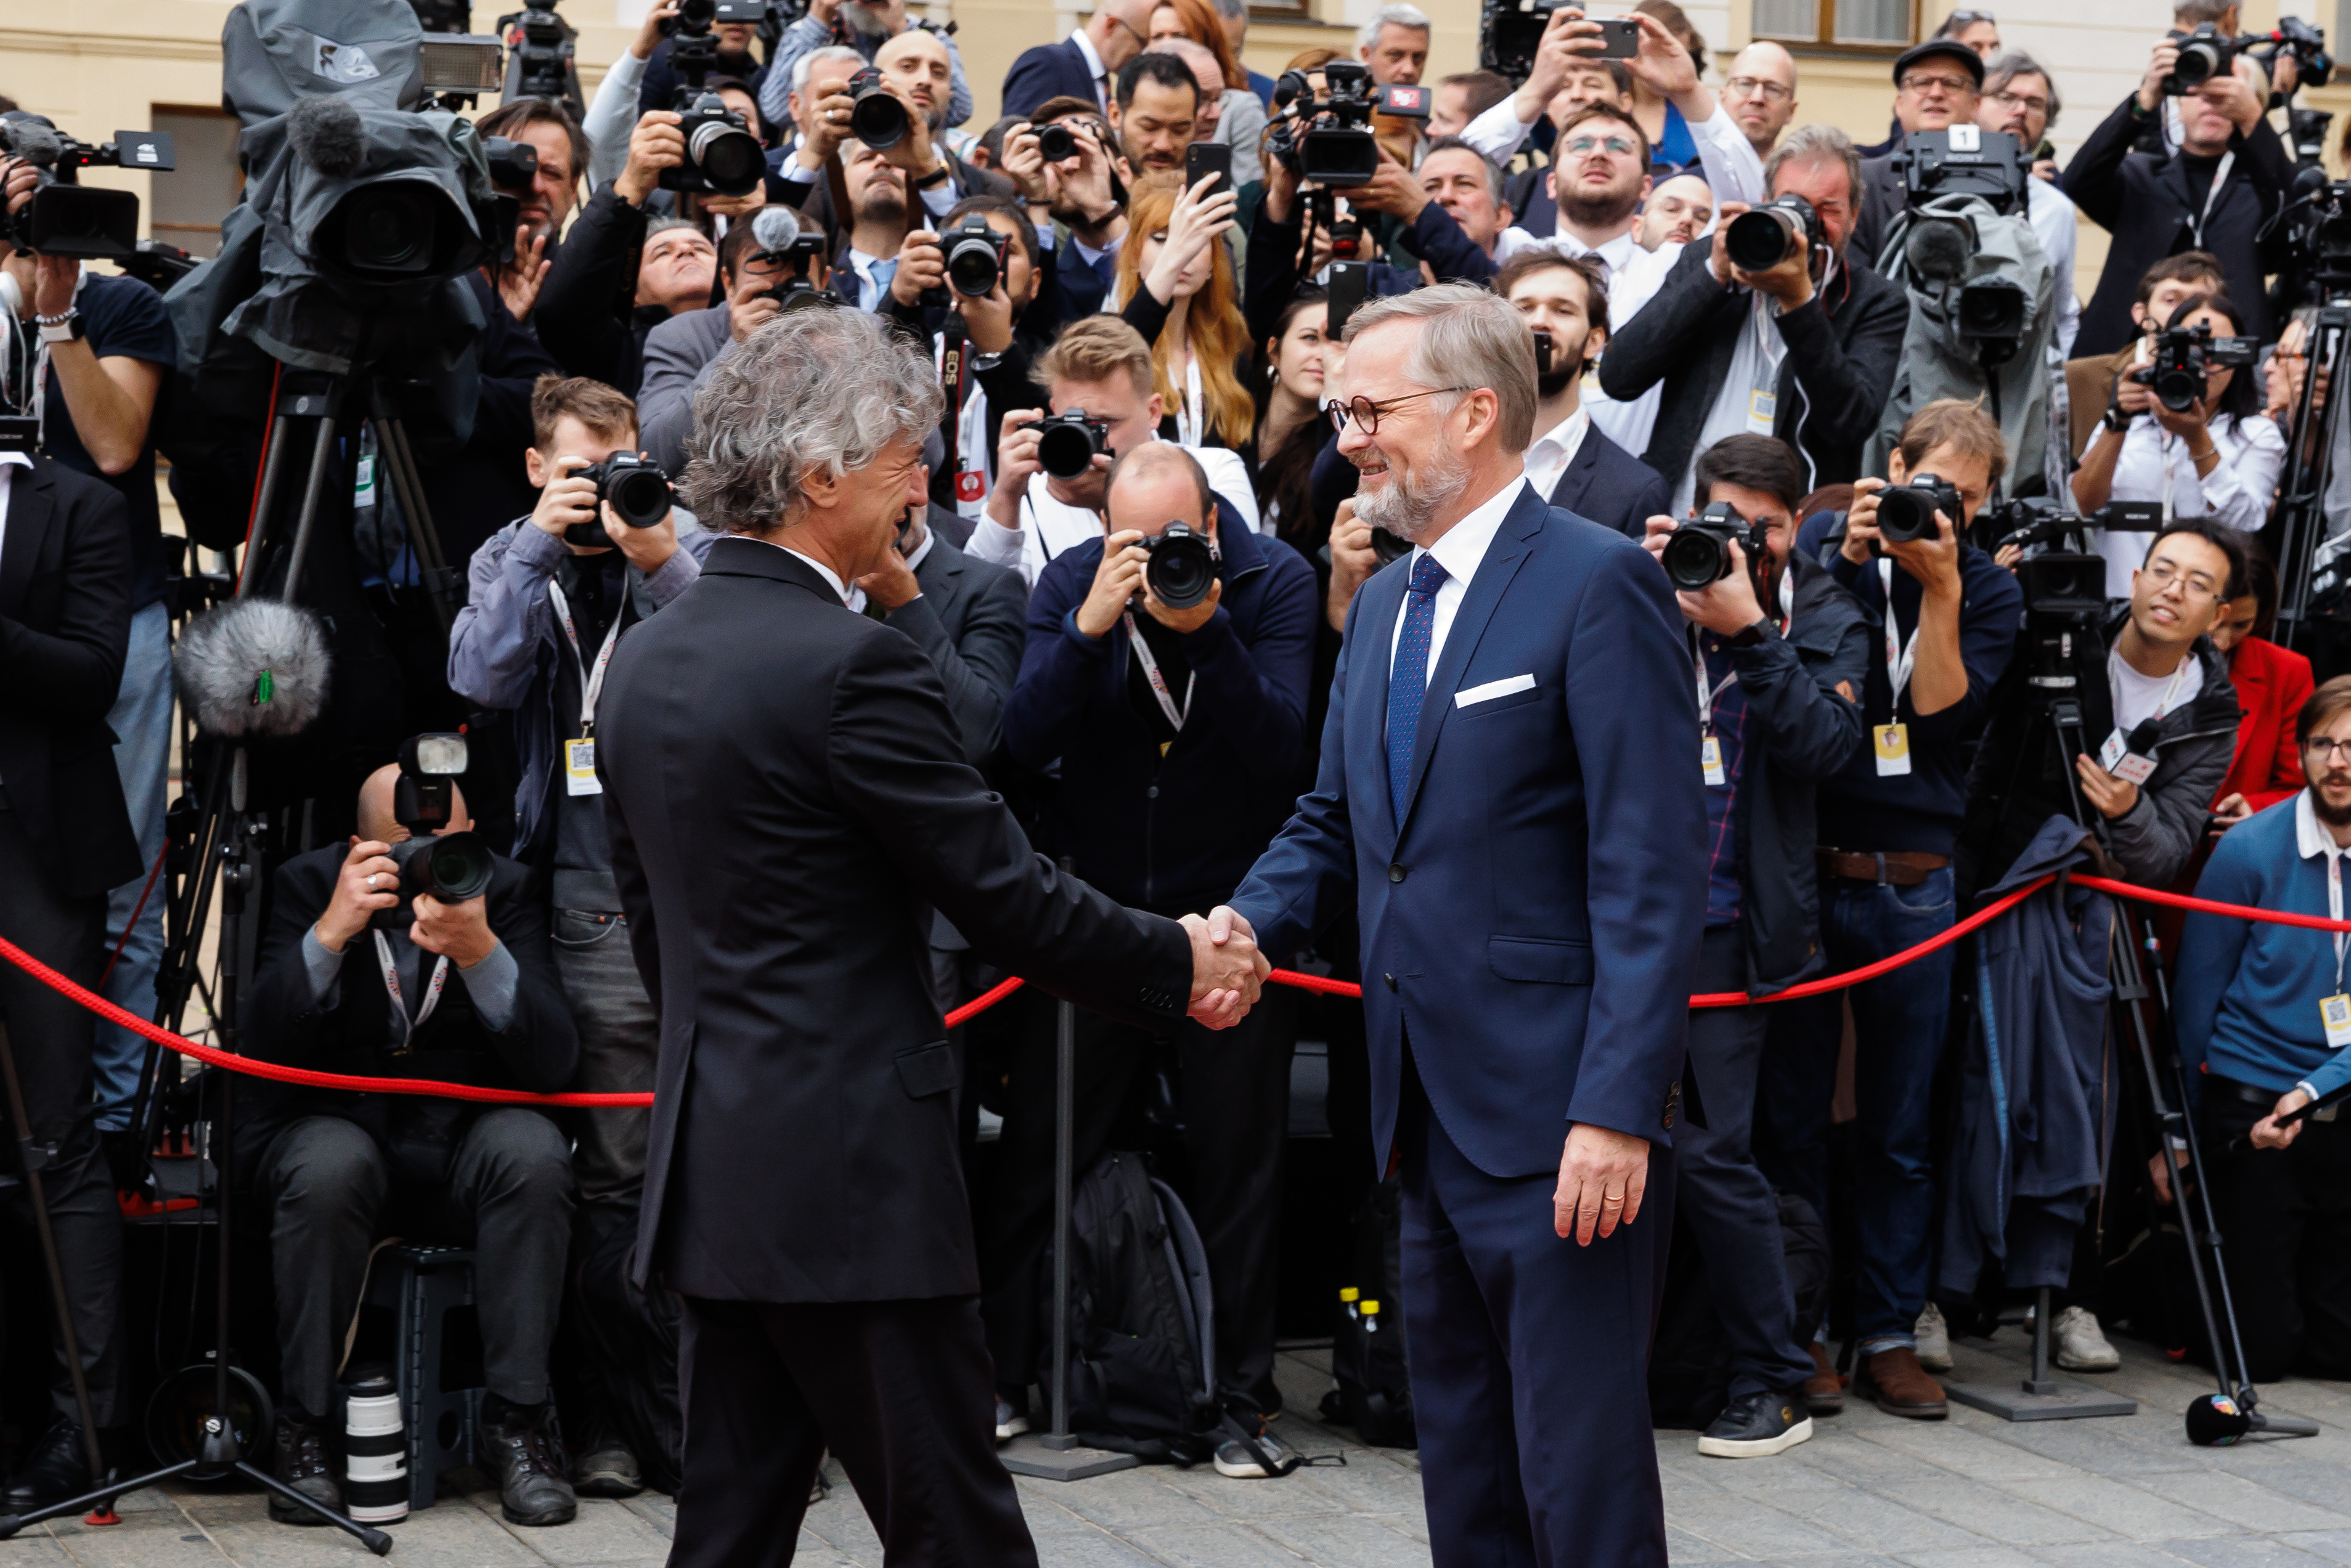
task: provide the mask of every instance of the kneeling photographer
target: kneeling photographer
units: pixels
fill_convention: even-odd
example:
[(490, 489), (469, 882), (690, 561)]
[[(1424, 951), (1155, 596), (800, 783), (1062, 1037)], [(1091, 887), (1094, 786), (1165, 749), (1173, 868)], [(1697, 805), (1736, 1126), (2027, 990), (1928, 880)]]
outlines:
[[(1698, 455), (1696, 471), (1700, 517), (1687, 523), (1650, 517), (1645, 542), (1677, 591), (1699, 691), (1710, 856), (1706, 927), (1695, 989), (1766, 996), (1826, 969), (1819, 937), (1814, 785), (1835, 773), (1863, 743), (1862, 712), (1848, 695), (1865, 686), (1875, 637), (1859, 603), (1816, 562), (1792, 555), (1805, 477), (1800, 458), (1776, 438), (1744, 433), (1721, 439)], [(1761, 1008), (1696, 1010), (1689, 1021), (1689, 1058), (1705, 1096), (1705, 1124), (1677, 1130), (1675, 1167), (1678, 1201), (1703, 1253), (1714, 1301), (1730, 1344), (1729, 1405), (1699, 1438), (1699, 1453), (1725, 1458), (1766, 1458), (1811, 1437), (1804, 1386), (1815, 1371), (1808, 1349), (1813, 1324), (1793, 1322), (1777, 1197), (1755, 1162), (1749, 1140), (1768, 1016)]]
[[(2116, 877), (2147, 886), (2164, 887), (2179, 873), (2205, 833), (2208, 810), (2233, 756), (2240, 712), (2226, 663), (2207, 635), (2231, 600), (2245, 591), (2246, 561), (2241, 543), (2211, 518), (2175, 519), (2153, 536), (2126, 603), (2097, 604), (2092, 558), (2049, 553), (2019, 563), (2026, 621), (2017, 657), (1998, 695), (1972, 772), (1966, 854), (1975, 886), (1996, 883), (2052, 815), (2104, 819), (2100, 841)], [(2055, 737), (2061, 715), (2043, 695), (2064, 692), (2079, 721), (2080, 752), (2060, 758)]]
[[(1170, 443), (1148, 442), (1126, 453), (1107, 474), (1103, 528), (1043, 567), (1030, 601), (1026, 655), (1002, 724), (1012, 758), (1034, 768), (1060, 760), (1062, 779), (1037, 830), (1092, 885), (1136, 905), (1181, 913), (1228, 898), (1288, 816), (1307, 745), (1304, 719), (1317, 615), (1315, 576), (1291, 547), (1258, 534), (1220, 504), (1194, 453)], [(1280, 1159), (1287, 1124), (1290, 1011), (1270, 996), (1238, 1026), (1220, 1034), (1186, 1021), (1174, 1036), (1189, 1177), (1182, 1191), (1198, 1224), (1215, 1288), (1216, 1391), (1224, 1411), (1253, 1434), (1280, 1404), (1273, 1379)], [(1008, 1436), (1027, 1409), (1025, 1388), (1039, 1364), (1037, 1279), (1052, 1217), (1055, 1086), (1053, 1036), (1039, 1030), (1012, 1048), (984, 1312), (999, 1376), (999, 1430)], [(1147, 1076), (1156, 1053), (1144, 1032), (1080, 1014), (1075, 1168), (1085, 1172), (1107, 1146), (1127, 1091)], [(1220, 1474), (1259, 1476), (1263, 1466), (1235, 1438), (1216, 1453)]]
[[(336, 1382), (373, 1245), (383, 1234), (450, 1239), (473, 1246), (485, 1384), (479, 1437), (484, 1465), (498, 1478), (505, 1519), (527, 1526), (568, 1522), (577, 1507), (555, 1427), (548, 1375), (573, 1207), (569, 1149), (556, 1124), (536, 1110), (421, 1096), (362, 1094), (253, 1081), (242, 1090), (237, 1158), (268, 1207), (283, 1390), (276, 1431), (275, 1474), (288, 1486), (339, 1510)], [(549, 950), (546, 918), (525, 870), (475, 836), (455, 779), (467, 761), (463, 736), (425, 734), (403, 742), (402, 761), (371, 774), (358, 795), (358, 835), (291, 858), (278, 868), (244, 1039), (249, 1055), (291, 1066), (365, 1076), (441, 1080), (549, 1092), (564, 1087), (578, 1060), (577, 1039)], [(269, 1515), (282, 1523), (322, 1522), (273, 1495)]]

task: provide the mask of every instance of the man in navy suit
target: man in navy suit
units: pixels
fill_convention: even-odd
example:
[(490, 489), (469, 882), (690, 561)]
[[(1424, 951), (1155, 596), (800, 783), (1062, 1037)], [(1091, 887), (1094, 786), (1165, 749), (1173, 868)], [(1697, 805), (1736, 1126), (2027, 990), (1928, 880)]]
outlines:
[(1357, 512), (1417, 547), (1365, 585), (1350, 608), (1315, 786), (1210, 930), (1256, 933), (1268, 955), (1297, 953), (1354, 900), (1360, 924), (1375, 1151), (1403, 1181), (1403, 1279), (1432, 1553), (1437, 1568), (1582, 1563), (1663, 1568), (1667, 1556), (1644, 1372), (1670, 1222), (1671, 1160), (1708, 865), (1698, 717), (1679, 616), (1663, 576), (1630, 539), (1551, 507), (1523, 476), (1537, 403), (1532, 341), (1516, 309), (1484, 289), (1446, 285), (1366, 305), (1347, 329), (1350, 419), (1339, 449), (1362, 473)]
[(1116, 71), (1147, 46), (1150, 16), (1157, 0), (1102, 0), (1081, 27), (1061, 43), (1033, 47), (1020, 55), (1004, 78), (1001, 98), (1003, 115), (1029, 118), (1045, 100), (1062, 95), (1090, 99), (1106, 114)]
[(1595, 427), (1581, 401), (1581, 382), (1586, 368), (1596, 361), (1608, 335), (1609, 298), (1604, 264), (1591, 255), (1571, 257), (1547, 248), (1519, 252), (1496, 273), (1492, 287), (1517, 309), (1531, 332), (1549, 334), (1548, 364), (1538, 350), (1536, 435), (1523, 456), (1528, 478), (1554, 507), (1593, 520), (1639, 540), (1647, 517), (1667, 511), (1670, 491), (1660, 476)]

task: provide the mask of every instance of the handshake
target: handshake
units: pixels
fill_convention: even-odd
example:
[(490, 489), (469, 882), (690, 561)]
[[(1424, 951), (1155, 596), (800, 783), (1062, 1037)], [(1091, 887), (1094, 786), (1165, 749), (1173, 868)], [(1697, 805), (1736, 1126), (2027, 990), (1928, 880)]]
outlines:
[(1189, 1017), (1210, 1030), (1221, 1030), (1238, 1023), (1259, 998), (1263, 983), (1273, 967), (1259, 950), (1249, 922), (1228, 906), (1218, 905), (1209, 915), (1186, 915), (1180, 921), (1191, 941), (1194, 974), (1188, 1009)]

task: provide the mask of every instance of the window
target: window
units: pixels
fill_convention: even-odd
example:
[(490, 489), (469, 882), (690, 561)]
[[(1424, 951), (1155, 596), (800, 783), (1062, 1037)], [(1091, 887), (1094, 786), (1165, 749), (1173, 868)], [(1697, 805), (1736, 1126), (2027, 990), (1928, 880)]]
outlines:
[(215, 109), (158, 106), (152, 110), (151, 129), (172, 136), (175, 170), (150, 176), (149, 234), (153, 239), (181, 247), (198, 257), (210, 257), (218, 252), (222, 217), (239, 199), (244, 179), (236, 159), (241, 123), (235, 116)]
[(1753, 0), (1753, 36), (1818, 48), (1893, 53), (1908, 47), (1916, 38), (1917, 0)]

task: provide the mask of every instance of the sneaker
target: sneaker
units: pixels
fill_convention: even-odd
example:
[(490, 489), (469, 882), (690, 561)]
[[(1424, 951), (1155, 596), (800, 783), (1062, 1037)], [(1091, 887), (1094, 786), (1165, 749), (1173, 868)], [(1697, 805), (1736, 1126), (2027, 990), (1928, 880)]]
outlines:
[(1934, 1373), (1948, 1373), (1953, 1369), (1948, 1326), (1938, 1303), (1929, 1301), (1914, 1326), (1916, 1359), (1922, 1368)]
[(1818, 1417), (1841, 1414), (1844, 1408), (1846, 1379), (1837, 1372), (1824, 1343), (1815, 1341), (1809, 1347), (1814, 1368), (1813, 1375), (1806, 1381), (1803, 1391), (1810, 1414)]
[(508, 1522), (528, 1526), (550, 1526), (569, 1522), (577, 1514), (577, 1500), (561, 1449), (554, 1435), (551, 1405), (529, 1409), (510, 1406), (497, 1420), (485, 1420), (480, 1429), (479, 1448), (484, 1465), (499, 1478), (502, 1514)]
[(1736, 1399), (1698, 1438), (1698, 1448), (1701, 1455), (1731, 1458), (1753, 1458), (1773, 1456), (1813, 1437), (1813, 1421), (1806, 1408), (1806, 1396), (1799, 1391), (1773, 1392), (1759, 1391)]
[(1922, 1369), (1918, 1356), (1911, 1348), (1899, 1346), (1868, 1355), (1865, 1364), (1866, 1393), (1882, 1412), (1908, 1418), (1939, 1420), (1948, 1417), (1949, 1409), (1942, 1387)]
[(2063, 1310), (2053, 1324), (2053, 1358), (2060, 1368), (2075, 1372), (2100, 1373), (2119, 1369), (2119, 1354), (2106, 1339), (2095, 1314), (2079, 1306), (2070, 1306)]
[(638, 1458), (622, 1440), (607, 1436), (593, 1443), (590, 1450), (572, 1460), (572, 1484), (575, 1495), (615, 1499), (636, 1496), (645, 1488)]
[[(323, 1418), (309, 1418), (297, 1410), (281, 1410), (276, 1425), (274, 1475), (282, 1484), (339, 1513), (343, 1510), (342, 1495), (335, 1480), (329, 1425)], [(271, 1491), (266, 1510), (272, 1521), (296, 1525), (320, 1525), (329, 1522), (316, 1512)]]
[(1297, 1456), (1289, 1447), (1269, 1431), (1261, 1431), (1256, 1436), (1254, 1448), (1236, 1438), (1220, 1443), (1214, 1454), (1214, 1466), (1218, 1475), (1230, 1479), (1268, 1479), (1268, 1472), (1256, 1449), (1259, 1449), (1275, 1463), (1278, 1471), (1287, 1471)]
[(1002, 1443), (1029, 1431), (1029, 1423), (1025, 1410), (1014, 1405), (1010, 1400), (999, 1396), (995, 1399), (995, 1441)]

